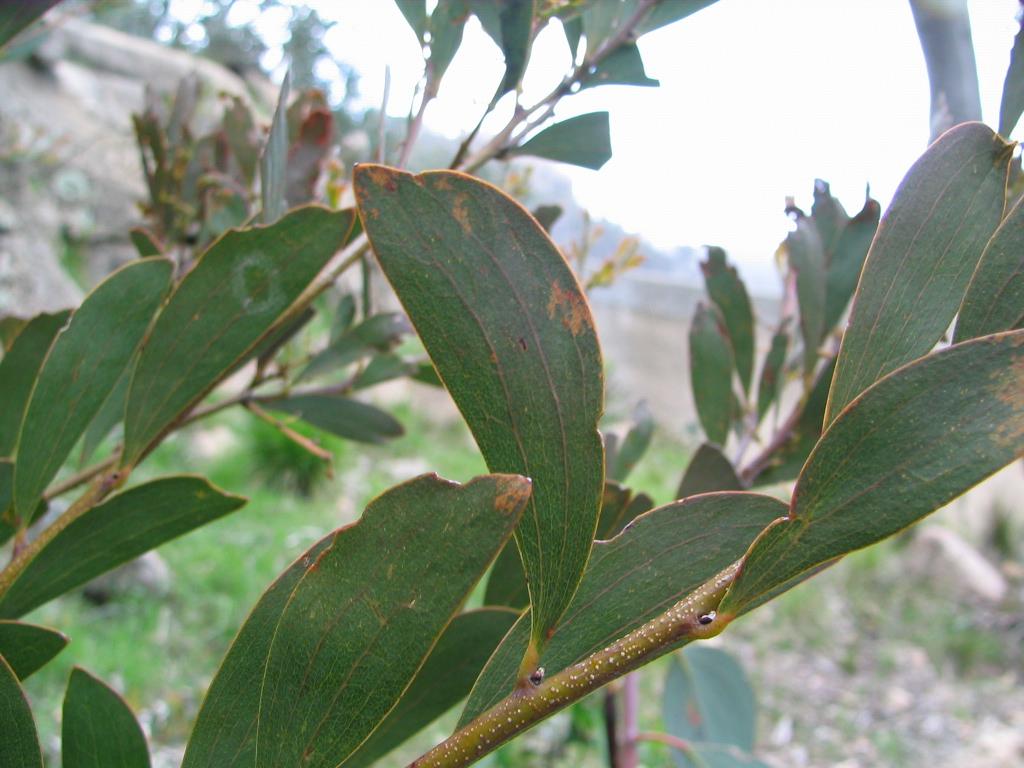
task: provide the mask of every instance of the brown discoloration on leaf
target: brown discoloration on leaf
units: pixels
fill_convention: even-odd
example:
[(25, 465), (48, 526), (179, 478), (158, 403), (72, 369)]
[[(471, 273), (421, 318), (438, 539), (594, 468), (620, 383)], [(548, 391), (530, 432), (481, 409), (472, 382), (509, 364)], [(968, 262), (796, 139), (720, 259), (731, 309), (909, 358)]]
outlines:
[(494, 504), (495, 510), (504, 515), (517, 515), (530, 497), (532, 484), (528, 479), (515, 476), (499, 476), (496, 480), (496, 492)]
[(394, 174), (388, 170), (380, 166), (367, 166), (362, 169), (364, 177), (368, 177), (370, 183), (391, 192), (397, 191), (397, 185)]
[[(998, 372), (997, 378), (997, 398), (1011, 409), (1014, 418), (1006, 418), (1001, 421), (994, 432), (994, 438), (1000, 443), (1016, 449), (1017, 456), (1024, 455), (1024, 356), (1017, 356), (1005, 369)], [(1020, 344), (1024, 344), (1023, 336)]]
[(451, 191), (452, 187), (447, 177), (440, 175), (436, 175), (431, 177), (434, 189), (440, 191)]
[(469, 218), (469, 214), (467, 206), (468, 196), (464, 194), (457, 194), (454, 199), (452, 210), (452, 214), (465, 234), (472, 234), (473, 229)]
[(547, 309), (549, 317), (553, 319), (560, 317), (563, 325), (576, 337), (585, 330), (592, 329), (593, 323), (588, 306), (580, 293), (572, 289), (563, 290), (559, 282), (555, 281), (552, 285)]

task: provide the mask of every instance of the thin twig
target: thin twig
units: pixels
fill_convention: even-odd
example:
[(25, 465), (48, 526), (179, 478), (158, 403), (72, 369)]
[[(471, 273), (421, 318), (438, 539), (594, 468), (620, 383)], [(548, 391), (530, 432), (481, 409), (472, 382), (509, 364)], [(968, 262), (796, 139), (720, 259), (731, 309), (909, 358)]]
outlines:
[(103, 460), (74, 474), (63, 481), (52, 486), (43, 494), (43, 501), (49, 501), (70, 491), (91, 480), (111, 467), (115, 464), (119, 457), (115, 454)]
[(287, 438), (318, 458), (326, 462), (330, 465), (333, 460), (333, 454), (320, 446), (309, 438), (297, 432), (284, 423), (250, 400), (244, 403), (244, 407), (266, 423), (272, 426)]
[(637, 739), (641, 741), (647, 741), (663, 743), (673, 748), (688, 754), (692, 749), (689, 742), (668, 733), (656, 732), (642, 732), (637, 735)]
[(625, 676), (623, 683), (622, 708), (622, 736), (620, 750), (619, 768), (637, 768), (638, 764), (637, 744), (639, 699), (639, 678), (637, 673), (633, 672)]

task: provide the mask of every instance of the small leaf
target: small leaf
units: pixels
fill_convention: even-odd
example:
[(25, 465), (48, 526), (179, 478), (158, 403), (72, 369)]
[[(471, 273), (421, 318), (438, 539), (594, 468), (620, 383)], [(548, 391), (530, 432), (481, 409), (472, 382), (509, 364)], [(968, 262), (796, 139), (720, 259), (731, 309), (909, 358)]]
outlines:
[(489, 656), (518, 617), (517, 612), (506, 609), (488, 607), (457, 615), (442, 635), (410, 686), (394, 708), (372, 734), (344, 763), (345, 768), (366, 768), (454, 706), (467, 695)]
[(637, 405), (633, 415), (633, 423), (615, 454), (615, 456), (608, 474), (609, 479), (624, 482), (639, 460), (643, 457), (651, 443), (655, 427), (653, 416), (644, 400)]
[(129, 235), (130, 239), (140, 258), (156, 257), (163, 255), (164, 248), (155, 234), (142, 227), (135, 227), (130, 230)]
[(1024, 327), (1024, 205), (1019, 201), (1005, 218), (987, 244), (969, 285), (960, 311), (954, 338), (958, 342), (983, 335)]
[(773, 336), (769, 351), (764, 360), (758, 387), (757, 406), (758, 423), (762, 420), (773, 403), (777, 400), (781, 387), (782, 370), (785, 360), (790, 336), (784, 328), (780, 328)]
[(224, 137), (240, 172), (247, 189), (252, 185), (260, 158), (259, 145), (259, 133), (250, 110), (241, 97), (233, 96), (230, 100), (230, 105), (225, 107), (222, 122)]
[(332, 212), (314, 205), (294, 210), (271, 226), (229, 232), (213, 244), (175, 290), (159, 316), (142, 351), (129, 391), (125, 423), (123, 466), (132, 466), (178, 417), (194, 405), (274, 328), (274, 323), (288, 309), (346, 240), (354, 220), (352, 211)]
[(416, 176), (378, 166), (360, 165), (355, 172), (356, 195), (366, 231), (378, 258), (434, 364), (470, 428), (491, 471), (527, 474), (534, 480), (534, 492), (517, 539), (526, 566), (536, 618), (534, 636), (538, 645), (569, 603), (582, 574), (593, 538), (603, 484), (603, 451), (596, 425), (603, 406), (602, 364), (593, 318), (583, 292), (557, 247), (519, 204), (492, 186), (460, 173), (436, 172)]
[(749, 392), (752, 377), (754, 353), (754, 318), (748, 293), (734, 266), (728, 265), (724, 249), (709, 246), (706, 261), (700, 264), (709, 296), (718, 308), (724, 320), (732, 347), (737, 371), (744, 391)]
[(704, 742), (732, 746), (748, 752), (754, 747), (756, 705), (752, 688), (741, 666), (733, 656), (719, 649), (695, 644), (684, 649), (672, 657), (666, 679), (663, 707), (665, 725), (668, 733), (687, 742)]
[(67, 645), (69, 639), (58, 631), (37, 625), (5, 620), (0, 620), (0, 654), (7, 662), (19, 680), (23, 680), (45, 665)]
[(582, 19), (578, 16), (568, 19), (562, 19), (561, 21), (565, 37), (569, 48), (570, 57), (574, 63), (577, 59), (579, 45), (583, 32)]
[(716, 446), (704, 443), (697, 449), (686, 469), (676, 493), (678, 499), (682, 499), (694, 495), (718, 491), (737, 491), (743, 489), (743, 485), (737, 476), (732, 464)]
[(13, 343), (0, 362), (0, 401), (4, 404), (0, 410), (0, 457), (11, 456), (16, 445), (25, 409), (39, 370), (54, 338), (68, 320), (70, 312), (64, 311), (53, 314), (40, 314), (31, 319), (17, 335)]
[(79, 667), (72, 670), (63, 706), (62, 725), (62, 764), (64, 768), (150, 768), (150, 759), (145, 737), (133, 714), (121, 696), (104, 683)]
[(829, 255), (826, 283), (824, 334), (829, 333), (840, 320), (856, 287), (869, 248), (878, 227), (881, 206), (875, 200), (868, 198), (860, 212), (846, 223)]
[(532, 211), (532, 214), (544, 230), (550, 234), (553, 226), (562, 215), (564, 211), (561, 205), (541, 205)]
[(822, 246), (826, 253), (832, 253), (838, 242), (839, 237), (847, 224), (849, 217), (840, 201), (831, 194), (830, 185), (821, 179), (815, 179), (811, 216), (816, 230), (821, 238)]
[(691, 383), (695, 405), (700, 422), (709, 440), (721, 446), (725, 444), (732, 419), (732, 392), (733, 354), (724, 321), (716, 307), (698, 303), (689, 333), (689, 352)]
[(890, 536), (931, 513), (1016, 458), (1024, 457), (1024, 330), (979, 338), (924, 357), (882, 378), (847, 407), (824, 434), (799, 475), (789, 517), (768, 528), (751, 547), (741, 571), (722, 603), (721, 612), (737, 613), (762, 594), (820, 564)]
[(365, 320), (341, 335), (315, 356), (299, 376), (297, 380), (309, 379), (348, 365), (357, 360), (370, 354), (373, 350), (386, 351), (392, 348), (410, 329), (408, 322), (401, 313), (389, 312), (375, 315)]
[(818, 349), (825, 331), (826, 273), (825, 254), (820, 236), (812, 222), (805, 218), (797, 221), (797, 229), (787, 236), (785, 247), (791, 269), (796, 273), (796, 289), (800, 312), (800, 328), (804, 343), (804, 370), (809, 375), (814, 369), (818, 360)]
[(368, 404), (340, 396), (314, 395), (300, 395), (265, 403), (267, 408), (291, 414), (316, 427), (342, 438), (366, 443), (381, 443), (404, 434), (403, 426), (388, 413)]
[(260, 160), (261, 194), (262, 211), (261, 222), (266, 225), (272, 224), (282, 217), (287, 208), (286, 191), (286, 177), (289, 140), (286, 118), (291, 79), (290, 69), (285, 72), (269, 134)]
[(472, 4), (473, 10), (487, 33), (501, 49), (505, 60), (505, 73), (492, 101), (496, 102), (503, 95), (518, 88), (528, 61), (532, 39), (533, 20), (535, 0), (473, 0)]
[(355, 318), (356, 306), (355, 297), (350, 293), (344, 293), (338, 301), (331, 324), (330, 339), (332, 343), (350, 329)]
[(396, 5), (403, 15), (407, 22), (419, 41), (422, 41), (427, 27), (427, 21), (426, 0), (394, 0)]
[(333, 115), (329, 108), (323, 106), (309, 109), (299, 124), (297, 134), (291, 141), (287, 154), (285, 198), (289, 207), (315, 200), (317, 184), (332, 148), (335, 135), (335, 125)]
[(530, 480), (514, 476), (487, 476), (461, 486), (427, 475), (392, 489), (372, 503), (358, 523), (341, 531), (299, 580), (282, 612), (269, 651), (261, 691), (237, 691), (237, 695), (260, 696), (256, 768), (302, 764), (314, 768), (339, 765), (369, 736), (400, 698), (449, 621), (512, 532), (530, 494)]
[(16, 617), (174, 538), (236, 510), (246, 502), (243, 498), (221, 492), (204, 479), (192, 476), (175, 476), (154, 480), (124, 491), (82, 514), (65, 527), (34, 556), (0, 597), (0, 617)]
[(595, 535), (595, 540), (609, 539), (621, 530), (625, 524), (622, 520), (632, 494), (630, 489), (610, 479), (605, 484), (602, 500), (601, 510)]
[(54, 478), (75, 444), (98, 412), (127, 367), (169, 288), (172, 266), (168, 259), (148, 258), (128, 263), (99, 284), (72, 315), (69, 323), (56, 337), (38, 375), (26, 409), (19, 440), (14, 480), (15, 511), (20, 517), (27, 517), (37, 505), (47, 485)]
[(1024, 25), (1021, 26), (1016, 33), (1010, 55), (1010, 60), (1004, 81), (1000, 106), (999, 129), (999, 134), (1007, 138), (1014, 129), (1024, 111)]
[(654, 87), (660, 86), (660, 82), (647, 76), (639, 49), (635, 43), (626, 43), (618, 48), (593, 68), (582, 81), (583, 88), (605, 85), (620, 85)]
[(392, 353), (381, 353), (373, 356), (362, 371), (355, 378), (352, 385), (355, 390), (367, 388), (380, 383), (402, 377), (413, 373), (417, 366)]
[[(786, 505), (774, 498), (746, 493), (718, 493), (677, 501), (641, 515), (616, 538), (595, 544), (587, 570), (575, 598), (541, 654), (539, 663), (549, 676), (595, 652), (663, 612), (741, 556), (751, 541), (771, 522), (786, 513)], [(465, 724), (509, 693), (515, 685), (517, 669), (529, 638), (529, 618), (524, 614), (495, 651), (473, 689), (459, 724)]]
[(507, 154), (511, 156), (530, 155), (580, 166), (597, 171), (610, 159), (612, 155), (608, 112), (594, 112), (571, 118), (555, 124), (539, 132), (521, 146), (509, 148)]
[(952, 128), (933, 143), (905, 176), (881, 222), (866, 260), (841, 348), (824, 421), (830, 424), (848, 403), (880, 377), (930, 351), (950, 325), (985, 246), (999, 224), (1003, 213), (1004, 189), (1013, 148), (984, 125), (969, 122)]
[(6, 660), (0, 655), (0, 721), (2, 725), (3, 747), (0, 751), (0, 768), (43, 768), (43, 761), (35, 725), (29, 704), (15, 674)]

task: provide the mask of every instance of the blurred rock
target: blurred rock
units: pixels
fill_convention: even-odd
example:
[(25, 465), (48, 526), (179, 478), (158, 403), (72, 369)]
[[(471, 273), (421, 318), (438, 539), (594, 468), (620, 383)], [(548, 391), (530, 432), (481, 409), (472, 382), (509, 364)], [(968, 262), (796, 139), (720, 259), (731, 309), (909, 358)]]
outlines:
[(991, 603), (998, 603), (1005, 597), (1008, 589), (1007, 581), (996, 567), (956, 532), (942, 526), (933, 525), (922, 528), (914, 539), (908, 559), (908, 567), (929, 577), (952, 590), (958, 590)]
[(170, 592), (172, 585), (172, 574), (165, 561), (155, 552), (150, 551), (130, 562), (91, 581), (83, 588), (83, 595), (94, 604), (101, 605), (130, 592), (141, 592), (150, 597), (164, 597)]

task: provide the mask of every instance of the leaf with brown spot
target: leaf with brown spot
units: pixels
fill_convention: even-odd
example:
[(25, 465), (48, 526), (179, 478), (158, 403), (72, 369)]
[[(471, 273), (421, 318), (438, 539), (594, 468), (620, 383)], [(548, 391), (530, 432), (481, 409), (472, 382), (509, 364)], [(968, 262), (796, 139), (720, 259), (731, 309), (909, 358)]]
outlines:
[[(533, 496), (516, 536), (526, 566), (536, 618), (535, 639), (539, 644), (569, 603), (581, 577), (593, 539), (603, 485), (603, 450), (596, 426), (603, 407), (602, 361), (593, 321), (583, 293), (560, 252), (529, 213), (508, 196), (487, 183), (455, 172), (433, 172), (416, 176), (378, 166), (359, 165), (355, 173), (356, 195), (370, 243), (436, 368), (468, 424), (491, 471), (527, 475), (534, 480)], [(473, 227), (468, 234), (453, 213), (457, 199)], [(365, 214), (371, 208), (382, 212), (377, 220)]]

